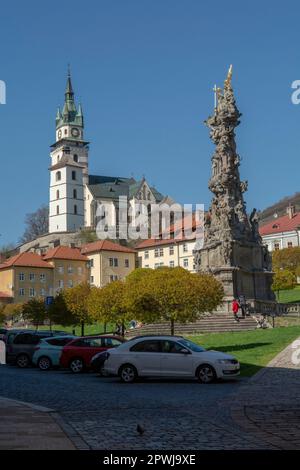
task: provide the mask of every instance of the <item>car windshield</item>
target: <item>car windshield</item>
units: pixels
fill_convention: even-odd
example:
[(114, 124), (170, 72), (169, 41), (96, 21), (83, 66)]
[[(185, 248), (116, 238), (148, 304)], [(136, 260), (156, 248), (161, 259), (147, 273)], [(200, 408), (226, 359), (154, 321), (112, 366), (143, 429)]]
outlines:
[(180, 339), (179, 343), (186, 347), (192, 351), (195, 352), (201, 352), (205, 351), (205, 349), (197, 344), (185, 339)]

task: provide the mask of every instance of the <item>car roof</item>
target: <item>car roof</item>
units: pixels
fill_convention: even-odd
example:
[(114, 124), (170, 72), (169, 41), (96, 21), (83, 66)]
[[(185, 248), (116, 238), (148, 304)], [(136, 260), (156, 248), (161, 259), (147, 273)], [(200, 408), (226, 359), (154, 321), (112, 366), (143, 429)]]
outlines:
[(172, 340), (180, 339), (184, 339), (184, 337), (183, 336), (175, 335), (143, 335), (141, 336), (137, 336), (133, 338), (132, 339), (132, 340), (145, 339), (174, 339)]
[(123, 338), (117, 335), (106, 334), (103, 334), (99, 335), (88, 335), (84, 336), (74, 337), (74, 339), (89, 339), (106, 338), (110, 338), (123, 339)]
[(72, 335), (56, 335), (54, 336), (42, 338), (42, 341), (45, 341), (55, 339), (73, 339), (77, 338), (76, 336)]

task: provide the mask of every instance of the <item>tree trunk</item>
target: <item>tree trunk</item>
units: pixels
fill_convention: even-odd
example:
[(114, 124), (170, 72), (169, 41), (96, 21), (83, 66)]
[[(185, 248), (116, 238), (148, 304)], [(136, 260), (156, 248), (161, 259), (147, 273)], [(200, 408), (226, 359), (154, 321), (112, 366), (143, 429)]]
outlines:
[(104, 326), (104, 333), (106, 333), (107, 329), (107, 324), (105, 321)]
[(84, 336), (84, 322), (81, 322), (81, 336)]
[(173, 317), (171, 320), (171, 335), (174, 336), (174, 322), (175, 324)]

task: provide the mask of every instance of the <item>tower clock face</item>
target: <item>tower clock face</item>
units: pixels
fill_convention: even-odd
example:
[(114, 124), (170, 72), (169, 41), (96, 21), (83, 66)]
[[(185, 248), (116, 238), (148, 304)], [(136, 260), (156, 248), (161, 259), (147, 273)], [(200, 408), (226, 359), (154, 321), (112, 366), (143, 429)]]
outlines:
[(78, 129), (76, 128), (72, 128), (71, 132), (73, 137), (78, 137), (80, 133)]
[(62, 132), (60, 129), (58, 132), (58, 137), (60, 140), (62, 136)]

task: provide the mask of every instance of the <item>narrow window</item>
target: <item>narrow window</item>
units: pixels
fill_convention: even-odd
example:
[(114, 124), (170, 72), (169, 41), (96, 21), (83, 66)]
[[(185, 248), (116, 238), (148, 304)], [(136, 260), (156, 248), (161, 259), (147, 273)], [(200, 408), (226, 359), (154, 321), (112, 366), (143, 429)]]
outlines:
[(56, 173), (56, 181), (60, 181), (61, 179), (61, 172), (59, 171), (57, 172)]
[(74, 205), (74, 214), (77, 215), (77, 205)]
[(73, 191), (73, 199), (77, 199), (77, 191), (75, 188)]

